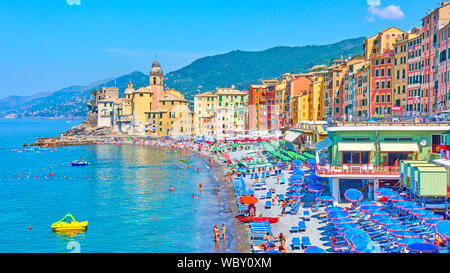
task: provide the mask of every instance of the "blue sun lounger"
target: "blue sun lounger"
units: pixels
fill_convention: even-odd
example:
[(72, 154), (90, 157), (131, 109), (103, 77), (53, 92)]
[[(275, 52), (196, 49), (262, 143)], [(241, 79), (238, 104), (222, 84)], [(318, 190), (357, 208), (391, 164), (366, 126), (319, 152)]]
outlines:
[(293, 238), (292, 239), (292, 248), (294, 249), (298, 249), (296, 248), (300, 249), (301, 248), (301, 244), (300, 239), (301, 238), (295, 237)]
[(265, 205), (265, 209), (270, 209), (272, 206), (272, 202), (270, 201), (266, 201)]
[(268, 191), (266, 195), (267, 200), (268, 199), (271, 199), (272, 197), (272, 192), (270, 191)]
[(249, 225), (251, 227), (258, 227), (265, 226), (263, 227), (269, 226), (271, 225), (269, 221), (267, 220), (263, 222), (250, 222)]
[(306, 225), (304, 221), (299, 221), (298, 223), (299, 231), (306, 231)]
[(297, 226), (292, 226), (290, 230), (291, 233), (295, 233), (299, 232), (299, 227)]
[(309, 210), (304, 210), (303, 215), (303, 219), (306, 221), (310, 220), (310, 216), (311, 218)]
[(310, 238), (308, 236), (304, 236), (303, 238), (302, 236), (302, 240), (301, 244), (302, 242), (302, 247), (305, 248), (311, 246)]

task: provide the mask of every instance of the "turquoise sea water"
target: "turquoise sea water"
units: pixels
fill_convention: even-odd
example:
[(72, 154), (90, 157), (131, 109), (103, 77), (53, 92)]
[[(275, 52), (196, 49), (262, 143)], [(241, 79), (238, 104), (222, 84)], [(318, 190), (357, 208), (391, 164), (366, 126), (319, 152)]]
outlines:
[[(183, 156), (153, 149), (128, 145), (89, 145), (58, 148), (56, 152), (42, 153), (13, 153), (9, 151), (44, 136), (54, 136), (80, 122), (68, 123), (64, 120), (0, 120), (0, 236), (0, 252), (69, 252), (73, 251), (90, 252), (234, 252), (234, 246), (231, 209), (225, 204), (225, 199), (229, 193), (223, 188), (220, 198), (217, 193), (217, 183), (204, 160), (193, 156), (189, 157), (193, 165), (201, 167), (201, 172), (195, 173), (192, 167), (182, 171), (180, 161)], [(75, 234), (60, 234), (50, 231), (51, 224), (61, 219), (66, 213), (71, 213), (78, 221), (89, 220), (87, 232)], [(227, 241), (214, 244), (212, 228), (214, 224), (221, 225), (223, 223), (229, 228)], [(92, 164), (88, 167), (71, 167), (69, 162), (80, 157), (86, 158)], [(192, 194), (199, 194), (198, 185), (201, 181), (204, 185), (200, 200), (192, 199)], [(170, 194), (168, 189), (171, 184), (176, 190)], [(48, 177), (51, 172), (54, 176)]]

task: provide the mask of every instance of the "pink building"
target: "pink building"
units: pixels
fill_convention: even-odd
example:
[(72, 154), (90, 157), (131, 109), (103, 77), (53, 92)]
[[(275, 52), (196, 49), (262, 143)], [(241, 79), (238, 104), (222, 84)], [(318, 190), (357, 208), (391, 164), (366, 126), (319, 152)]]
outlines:
[(439, 30), (438, 38), (439, 40), (439, 53), (437, 71), (437, 79), (438, 83), (437, 90), (437, 111), (440, 112), (445, 110), (450, 109), (450, 91), (449, 87), (450, 73), (449, 61), (450, 53), (449, 47), (450, 41), (450, 23), (444, 27)]
[(441, 3), (436, 9), (427, 14), (422, 20), (422, 28), (423, 32), (422, 43), (423, 48), (422, 53), (422, 72), (421, 95), (421, 106), (420, 113), (424, 115), (438, 112), (437, 95), (438, 91), (437, 80), (437, 66), (439, 61), (437, 49), (439, 45), (437, 37), (439, 30), (449, 23), (450, 15), (450, 5), (447, 0)]
[(420, 91), (422, 79), (421, 70), (421, 60), (422, 52), (421, 54), (422, 39), (422, 35), (412, 38), (408, 43), (408, 61), (407, 59), (408, 66), (408, 70), (407, 101), (407, 107), (406, 111), (408, 116), (415, 116), (419, 115), (420, 111), (421, 96), (420, 95), (421, 91)]

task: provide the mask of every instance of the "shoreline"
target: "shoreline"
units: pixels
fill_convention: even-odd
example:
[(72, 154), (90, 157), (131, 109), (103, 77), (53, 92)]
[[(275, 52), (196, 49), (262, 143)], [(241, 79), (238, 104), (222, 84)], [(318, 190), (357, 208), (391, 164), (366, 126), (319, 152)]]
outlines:
[(237, 201), (235, 191), (233, 186), (227, 179), (223, 179), (226, 177), (226, 164), (224, 163), (216, 162), (212, 167), (211, 165), (211, 170), (215, 177), (218, 184), (228, 193), (226, 197), (226, 201), (227, 205), (231, 208), (231, 212), (233, 219), (234, 238), (236, 242), (236, 247), (235, 251), (238, 253), (250, 253), (250, 247), (249, 247), (251, 243), (249, 229), (243, 224), (238, 221), (236, 217), (239, 213), (236, 203)]
[[(216, 183), (216, 188), (219, 184), (225, 196), (223, 207), (225, 209), (229, 209), (231, 215), (233, 235), (229, 237), (236, 242), (235, 248), (233, 251), (237, 253), (250, 253), (250, 247), (251, 243), (250, 236), (250, 232), (248, 228), (245, 224), (239, 222), (236, 217), (239, 213), (236, 203), (237, 203), (235, 190), (232, 184), (226, 178), (227, 167), (226, 163), (220, 162), (212, 155), (206, 154), (205, 152), (186, 149), (179, 154), (187, 156), (191, 155), (205, 161), (205, 164), (209, 166), (209, 170), (213, 176)], [(170, 153), (171, 149), (167, 147), (163, 147), (156, 144), (128, 143), (110, 143), (104, 142), (100, 143), (96, 142), (90, 143), (75, 143), (71, 145), (65, 145), (63, 146), (82, 145), (127, 145), (140, 147), (144, 147), (157, 150), (162, 150), (165, 152)], [(211, 164), (207, 160), (214, 157), (215, 162)]]

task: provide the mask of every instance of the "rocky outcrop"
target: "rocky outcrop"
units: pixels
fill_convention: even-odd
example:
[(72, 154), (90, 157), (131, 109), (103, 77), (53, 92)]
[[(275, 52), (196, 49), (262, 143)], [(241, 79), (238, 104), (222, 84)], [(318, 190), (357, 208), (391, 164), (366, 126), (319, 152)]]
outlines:
[(90, 123), (86, 122), (81, 123), (83, 124), (74, 127), (63, 133), (63, 136), (114, 136), (118, 134), (111, 129), (112, 128), (104, 127), (100, 127), (100, 128), (93, 126)]

